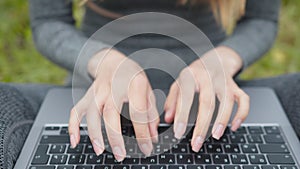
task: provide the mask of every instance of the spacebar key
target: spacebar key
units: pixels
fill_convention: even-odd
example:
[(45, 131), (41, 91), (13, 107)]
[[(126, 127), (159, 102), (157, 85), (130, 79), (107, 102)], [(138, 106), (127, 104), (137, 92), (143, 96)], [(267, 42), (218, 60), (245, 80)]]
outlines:
[(267, 155), (267, 159), (268, 158), (270, 164), (295, 164), (295, 163), (291, 155)]

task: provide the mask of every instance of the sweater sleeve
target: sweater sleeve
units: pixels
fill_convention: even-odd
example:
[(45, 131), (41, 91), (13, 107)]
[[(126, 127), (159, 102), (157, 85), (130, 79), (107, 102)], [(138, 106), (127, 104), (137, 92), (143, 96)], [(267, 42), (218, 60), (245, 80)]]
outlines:
[[(31, 26), (34, 40), (36, 47), (40, 53), (46, 57), (53, 62), (73, 73), (83, 78), (89, 82), (93, 81), (92, 80), (89, 75), (87, 69), (87, 65), (88, 61), (91, 56), (83, 56), (86, 58), (80, 58), (80, 62), (76, 63), (81, 50), (84, 45), (88, 39), (80, 30), (76, 29), (75, 25), (75, 21), (73, 17), (72, 6), (72, 0), (30, 0), (30, 14)], [(96, 40), (93, 44), (100, 50), (101, 49), (107, 47), (107, 45)]]
[(246, 7), (245, 15), (241, 18), (231, 36), (230, 36), (224, 41), (219, 44), (225, 46), (226, 46), (232, 49), (239, 54), (243, 61), (243, 69), (244, 69), (264, 55), (271, 47), (276, 38), (278, 26), (278, 17), (280, 9), (280, 0), (247, 0)]

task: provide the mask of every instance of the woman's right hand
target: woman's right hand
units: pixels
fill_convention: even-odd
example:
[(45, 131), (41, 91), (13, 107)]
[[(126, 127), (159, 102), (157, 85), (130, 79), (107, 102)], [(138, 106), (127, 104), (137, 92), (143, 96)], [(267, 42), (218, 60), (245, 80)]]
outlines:
[(145, 155), (150, 155), (153, 148), (152, 141), (157, 143), (158, 139), (157, 127), (159, 123), (159, 116), (156, 108), (154, 95), (146, 75), (142, 69), (138, 64), (121, 53), (113, 49), (104, 49), (91, 58), (88, 65), (88, 70), (90, 74), (95, 80), (88, 90), (83, 98), (75, 105), (71, 111), (69, 122), (69, 130), (71, 146), (74, 147), (79, 143), (80, 137), (80, 132), (79, 127), (83, 116), (86, 116), (89, 136), (95, 152), (98, 155), (104, 151), (104, 144), (101, 129), (101, 117), (103, 119), (109, 143), (116, 160), (121, 161), (125, 158), (126, 154), (123, 137), (121, 132), (120, 113), (123, 103), (129, 101), (129, 112), (131, 120), (133, 124), (136, 137), (139, 147)]

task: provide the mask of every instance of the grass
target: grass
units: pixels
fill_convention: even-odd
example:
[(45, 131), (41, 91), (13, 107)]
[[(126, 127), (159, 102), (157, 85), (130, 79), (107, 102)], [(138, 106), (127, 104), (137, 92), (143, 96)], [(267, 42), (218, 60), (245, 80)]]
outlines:
[[(2, 0), (0, 3), (0, 65), (0, 81), (4, 82), (37, 83), (46, 83), (63, 84), (65, 78), (67, 73), (64, 69), (60, 68), (47, 60), (36, 51), (32, 38), (29, 24), (28, 11), (28, 1), (10, 0)], [(293, 72), (300, 72), (300, 37), (300, 23), (298, 21), (300, 17), (300, 1), (294, 1), (284, 0), (282, 10), (280, 16), (280, 27), (277, 39), (273, 47), (266, 55), (266, 56), (247, 69), (242, 75), (242, 79), (249, 79), (272, 76)], [(75, 6), (76, 10), (75, 17), (78, 21), (82, 14), (82, 10)]]

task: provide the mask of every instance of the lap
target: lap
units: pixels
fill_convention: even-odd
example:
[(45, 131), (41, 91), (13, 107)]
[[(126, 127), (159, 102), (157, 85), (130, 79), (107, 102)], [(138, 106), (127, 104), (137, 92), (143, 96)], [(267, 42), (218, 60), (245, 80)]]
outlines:
[(20, 152), (38, 111), (39, 107), (43, 100), (47, 92), (52, 86), (48, 85), (18, 84), (12, 84), (0, 83), (0, 166), (3, 166), (3, 168), (12, 168)]

